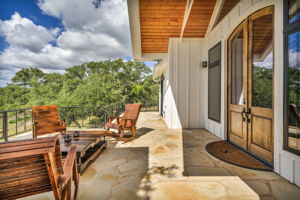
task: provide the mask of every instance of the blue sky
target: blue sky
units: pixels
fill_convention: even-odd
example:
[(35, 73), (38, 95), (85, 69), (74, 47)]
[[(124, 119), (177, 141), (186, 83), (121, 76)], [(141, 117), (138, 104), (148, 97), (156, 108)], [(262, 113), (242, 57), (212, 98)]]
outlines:
[(59, 18), (50, 16), (45, 14), (43, 14), (41, 10), (37, 4), (38, 1), (34, 0), (0, 0), (1, 4), (1, 8), (0, 17), (1, 20), (9, 20), (14, 13), (17, 12), (23, 16), (31, 20), (36, 24), (44, 26), (49, 28), (53, 28), (58, 27), (63, 28), (62, 22)]
[[(5, 86), (17, 71), (23, 68), (33, 67), (37, 67), (41, 69), (45, 72), (55, 72), (64, 73), (64, 68), (90, 61), (105, 60), (120, 57), (131, 60), (131, 50), (129, 26), (126, 0), (70, 0), (66, 1), (60, 0), (0, 0), (0, 87)], [(145, 62), (146, 65), (153, 67), (155, 62)]]

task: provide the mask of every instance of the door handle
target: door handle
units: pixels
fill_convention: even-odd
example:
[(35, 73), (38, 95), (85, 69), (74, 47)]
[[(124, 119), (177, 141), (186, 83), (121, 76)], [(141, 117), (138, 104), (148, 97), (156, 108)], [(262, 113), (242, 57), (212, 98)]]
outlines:
[(242, 120), (244, 121), (251, 122), (251, 108), (245, 108), (245, 106), (242, 110), (241, 114), (242, 116)]
[(246, 108), (243, 108), (241, 113), (242, 117), (242, 120), (245, 121), (246, 121), (247, 116), (246, 113)]
[(247, 120), (247, 122), (251, 122), (251, 117), (252, 119), (251, 112), (251, 108), (247, 108), (245, 109), (245, 113)]

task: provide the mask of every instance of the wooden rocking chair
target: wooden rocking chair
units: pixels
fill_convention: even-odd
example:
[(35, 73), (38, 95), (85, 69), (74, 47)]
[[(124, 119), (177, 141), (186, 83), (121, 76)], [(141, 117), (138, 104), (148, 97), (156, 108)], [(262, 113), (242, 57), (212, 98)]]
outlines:
[[(136, 125), (138, 118), (142, 105), (140, 104), (126, 104), (124, 114), (121, 116), (110, 116), (109, 119), (108, 123), (105, 124), (105, 128), (109, 131), (109, 129), (116, 129), (120, 135), (121, 138), (124, 137), (124, 132), (125, 130), (129, 130), (131, 131), (133, 136), (136, 136)], [(115, 119), (115, 123), (114, 121)]]
[(77, 172), (76, 159), (76, 145), (72, 145), (69, 149), (69, 151), (66, 159), (63, 165), (60, 149), (59, 138), (57, 137), (49, 137), (43, 138), (15, 141), (11, 142), (0, 143), (0, 199), (4, 199), (9, 200), (52, 191), (56, 200), (71, 200), (71, 182), (73, 178), (75, 187), (74, 198), (75, 200), (77, 196), (79, 180), (79, 176)]
[(61, 120), (59, 119), (58, 106), (56, 105), (50, 105), (46, 106), (38, 106), (32, 107), (33, 133), (33, 138), (36, 138), (37, 136), (51, 133), (60, 132), (66, 131), (66, 125), (65, 120)]

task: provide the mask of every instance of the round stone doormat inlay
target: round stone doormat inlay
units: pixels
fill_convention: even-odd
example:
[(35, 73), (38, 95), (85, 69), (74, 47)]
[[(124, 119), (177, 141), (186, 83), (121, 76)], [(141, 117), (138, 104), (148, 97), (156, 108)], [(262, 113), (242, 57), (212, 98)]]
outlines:
[(243, 167), (256, 170), (268, 171), (272, 171), (270, 168), (250, 155), (231, 144), (225, 141), (216, 141), (210, 143), (206, 145), (206, 149), (210, 154), (219, 159), (225, 162), (242, 167)]

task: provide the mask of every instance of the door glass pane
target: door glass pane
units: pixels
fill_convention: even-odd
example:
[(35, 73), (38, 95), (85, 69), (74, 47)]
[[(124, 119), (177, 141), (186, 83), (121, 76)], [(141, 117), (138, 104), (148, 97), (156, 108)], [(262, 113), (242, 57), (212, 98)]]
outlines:
[(289, 10), (289, 23), (292, 23), (299, 20), (300, 18), (300, 1), (298, 0), (289, 0), (288, 4)]
[(288, 107), (289, 105), (288, 114), (288, 125), (289, 123), (288, 132), (288, 146), (297, 150), (300, 150), (300, 33), (299, 31), (288, 36), (288, 67), (289, 65), (288, 74)]
[(252, 55), (253, 60), (252, 67), (253, 65), (252, 72), (252, 105), (254, 106), (261, 107), (272, 108), (272, 83), (273, 61), (273, 15), (267, 15), (253, 21), (253, 32)]
[(242, 105), (243, 105), (244, 96), (243, 85), (244, 87), (243, 76), (243, 42), (244, 40), (243, 35), (243, 31), (242, 29), (232, 41), (231, 44), (232, 51), (231, 49), (231, 104)]

